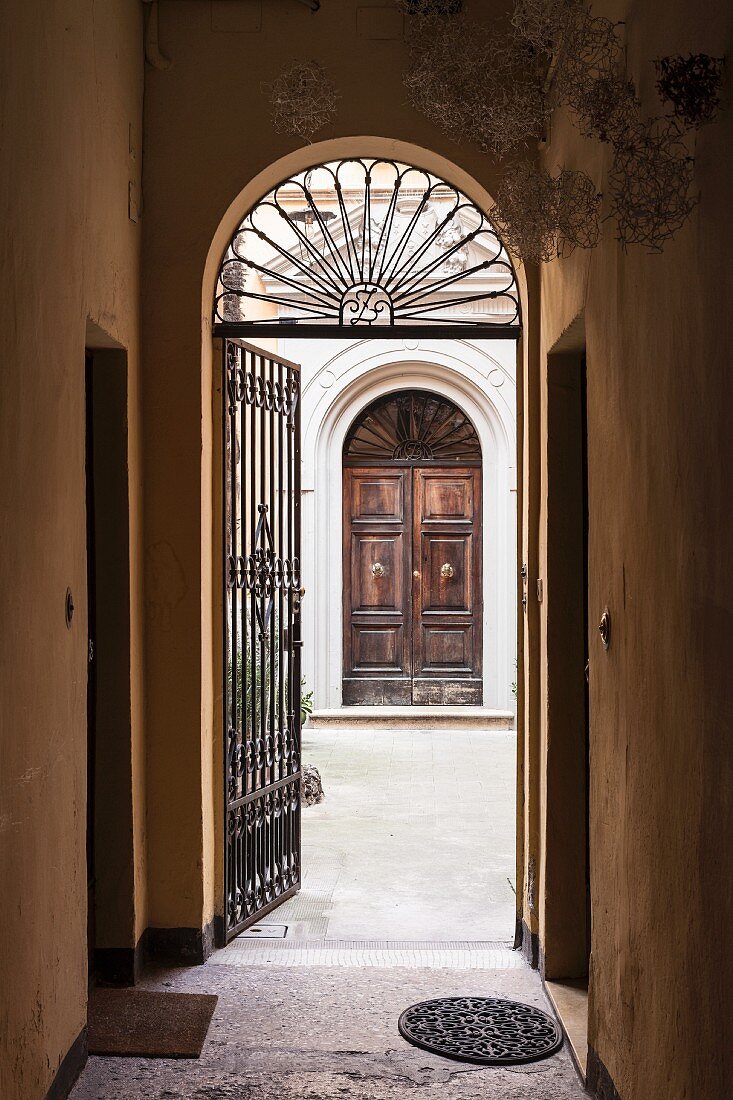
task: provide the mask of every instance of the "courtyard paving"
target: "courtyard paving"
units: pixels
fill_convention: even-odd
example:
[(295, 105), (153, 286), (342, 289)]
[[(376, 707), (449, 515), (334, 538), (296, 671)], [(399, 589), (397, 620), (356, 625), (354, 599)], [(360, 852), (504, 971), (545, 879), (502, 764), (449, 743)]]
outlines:
[(303, 885), (300, 893), (266, 919), (289, 925), (288, 937), (347, 940), (511, 941), (514, 935), (516, 733), (510, 731), (430, 730), (379, 731), (311, 730), (305, 727), (302, 760), (319, 767), (326, 796), (322, 804), (302, 809)]

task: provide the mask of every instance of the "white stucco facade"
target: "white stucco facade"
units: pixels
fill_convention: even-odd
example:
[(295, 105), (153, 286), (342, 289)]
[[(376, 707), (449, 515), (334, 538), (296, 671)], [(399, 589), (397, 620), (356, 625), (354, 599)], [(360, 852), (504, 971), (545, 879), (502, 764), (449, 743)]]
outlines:
[(341, 707), (343, 612), (342, 523), (342, 448), (348, 428), (363, 408), (378, 397), (397, 390), (417, 388), (431, 390), (450, 398), (469, 416), (477, 431), (482, 447), (483, 597), (483, 645), (484, 707), (513, 711), (512, 683), (515, 678), (516, 630), (516, 579), (515, 376), (516, 346), (513, 341), (401, 340), (334, 341), (308, 338), (279, 340), (279, 353), (302, 366), (302, 438), (303, 546), (314, 549), (303, 558), (303, 580), (307, 592), (303, 603), (304, 673), (318, 709)]

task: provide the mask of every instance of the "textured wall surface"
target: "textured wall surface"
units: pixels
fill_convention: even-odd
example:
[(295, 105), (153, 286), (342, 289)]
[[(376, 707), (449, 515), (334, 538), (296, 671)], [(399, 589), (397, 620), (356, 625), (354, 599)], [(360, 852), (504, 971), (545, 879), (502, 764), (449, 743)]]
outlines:
[[(85, 450), (85, 347), (88, 318), (129, 352), (129, 448), (133, 464), (138, 461), (137, 410), (139, 227), (128, 219), (128, 180), (139, 174), (142, 94), (142, 17), (130, 0), (71, 0), (51, 5), (31, 0), (9, 0), (0, 13), (2, 169), (0, 176), (2, 251), (0, 255), (0, 446), (2, 538), (0, 665), (2, 707), (0, 741), (0, 987), (0, 1094), (4, 1100), (32, 1100), (44, 1096), (55, 1070), (86, 1022), (86, 693), (87, 671)], [(130, 491), (130, 533), (133, 555), (132, 662), (136, 687), (131, 701), (136, 775), (140, 783), (141, 655), (138, 476)], [(76, 610), (71, 631), (65, 625), (64, 604), (67, 585), (73, 589)], [(131, 126), (138, 159), (132, 162), (129, 151)], [(144, 868), (138, 848), (137, 879), (141, 888)]]
[[(724, 1097), (731, 1091), (731, 972), (720, 944), (733, 914), (729, 868), (733, 833), (732, 718), (728, 641), (733, 623), (733, 602), (727, 575), (733, 541), (733, 444), (728, 421), (733, 403), (729, 194), (733, 159), (733, 120), (729, 109), (696, 136), (695, 180), (701, 201), (687, 224), (659, 256), (632, 245), (624, 256), (607, 222), (601, 247), (545, 268), (542, 280), (543, 358), (578, 314), (584, 313), (587, 346), (589, 482), (592, 958), (590, 1040), (624, 1100), (664, 1097)], [(733, 16), (724, 4), (709, 7), (644, 0), (627, 6), (595, 4), (596, 11), (624, 19), (629, 72), (641, 92), (645, 113), (656, 114), (653, 57), (703, 50), (717, 56), (730, 53)], [(546, 165), (587, 169), (601, 190), (607, 189), (608, 148), (579, 138), (567, 121), (555, 116)], [(604, 653), (596, 626), (606, 604), (612, 615), (612, 647)]]

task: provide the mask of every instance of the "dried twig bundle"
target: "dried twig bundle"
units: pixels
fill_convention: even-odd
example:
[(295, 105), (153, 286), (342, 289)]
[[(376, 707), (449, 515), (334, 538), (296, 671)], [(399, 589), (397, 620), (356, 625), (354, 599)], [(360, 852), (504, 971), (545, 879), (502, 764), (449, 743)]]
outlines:
[(337, 90), (321, 65), (314, 61), (297, 61), (284, 71), (270, 84), (264, 86), (270, 97), (273, 125), (276, 131), (294, 134), (309, 142), (315, 134), (332, 120), (336, 113), (336, 101), (339, 97)]
[(694, 162), (684, 143), (681, 130), (675, 120), (662, 118), (638, 123), (617, 146), (609, 179), (609, 188), (612, 200), (612, 211), (617, 223), (617, 237), (625, 248), (630, 244), (644, 244), (654, 253), (661, 251), (663, 246), (688, 219), (698, 200), (691, 195)]
[(656, 86), (662, 100), (671, 104), (675, 115), (689, 127), (696, 128), (712, 120), (718, 112), (720, 105), (719, 93), (724, 71), (724, 59), (704, 54), (691, 54), (687, 57), (679, 56), (661, 58), (655, 62), (658, 78)]

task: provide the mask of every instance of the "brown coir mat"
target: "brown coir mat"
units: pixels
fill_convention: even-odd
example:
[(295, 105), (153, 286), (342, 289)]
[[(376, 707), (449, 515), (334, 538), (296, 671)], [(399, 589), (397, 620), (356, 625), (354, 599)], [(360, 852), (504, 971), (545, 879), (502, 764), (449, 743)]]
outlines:
[(214, 995), (181, 993), (151, 992), (134, 989), (117, 989), (99, 988), (90, 991), (88, 1031), (89, 1053), (100, 1055), (181, 1058), (196, 1058), (200, 1056), (218, 998)]

